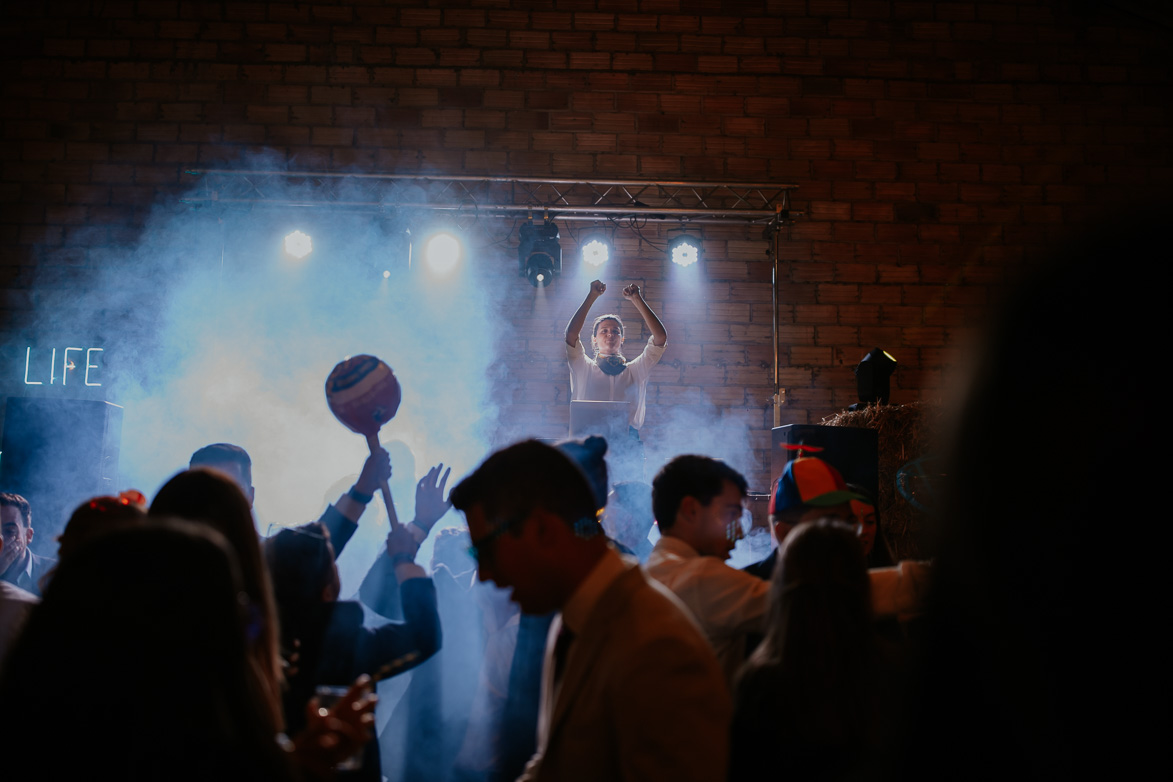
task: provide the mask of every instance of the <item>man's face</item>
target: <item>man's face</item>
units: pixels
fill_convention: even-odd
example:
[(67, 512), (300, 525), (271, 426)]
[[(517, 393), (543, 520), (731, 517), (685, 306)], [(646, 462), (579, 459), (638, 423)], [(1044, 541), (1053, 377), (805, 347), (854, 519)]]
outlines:
[(777, 545), (780, 546), (797, 525), (808, 521), (816, 521), (823, 518), (831, 518), (840, 520), (852, 525), (858, 524), (850, 502), (834, 506), (824, 507), (808, 507), (793, 524), (771, 515), (770, 519), (772, 532)]
[(31, 526), (26, 526), (19, 508), (11, 506), (0, 506), (0, 534), (3, 538), (3, 548), (0, 552), (0, 573), (22, 557), (33, 536), (33, 530)]
[(622, 333), (619, 322), (612, 319), (607, 319), (600, 322), (597, 326), (593, 339), (594, 343), (600, 355), (613, 355), (619, 353), (623, 340)]
[(540, 554), (535, 537), (535, 512), (509, 529), (502, 528), (509, 523), (503, 519), (488, 520), (481, 504), (474, 504), (465, 514), (478, 564), (478, 576), (481, 581), (491, 581), (501, 588), (511, 590), (511, 598), (526, 614), (544, 614), (559, 608), (551, 598), (551, 592), (540, 573)]
[(876, 510), (873, 505), (859, 500), (852, 500), (849, 504), (855, 517), (859, 523), (859, 537), (866, 556), (870, 555), (874, 546), (876, 533)]
[(723, 560), (728, 558), (737, 541), (744, 537), (741, 522), (744, 511), (743, 497), (738, 487), (729, 480), (724, 480), (723, 489), (707, 506), (698, 504), (695, 543), (694, 547), (701, 555), (714, 556)]

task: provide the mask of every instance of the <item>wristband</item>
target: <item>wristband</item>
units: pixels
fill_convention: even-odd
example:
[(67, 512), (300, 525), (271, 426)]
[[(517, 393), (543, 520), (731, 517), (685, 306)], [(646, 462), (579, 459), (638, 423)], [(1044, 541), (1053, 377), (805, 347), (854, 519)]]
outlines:
[(410, 564), (414, 563), (415, 555), (401, 552), (390, 557), (394, 567), (402, 564)]
[(358, 491), (356, 487), (352, 486), (346, 495), (359, 504), (366, 505), (370, 503), (373, 498), (373, 494), (364, 494)]
[(409, 526), (413, 526), (420, 530), (424, 534), (425, 538), (430, 534), (429, 528), (424, 525), (417, 519), (413, 519), (409, 524)]

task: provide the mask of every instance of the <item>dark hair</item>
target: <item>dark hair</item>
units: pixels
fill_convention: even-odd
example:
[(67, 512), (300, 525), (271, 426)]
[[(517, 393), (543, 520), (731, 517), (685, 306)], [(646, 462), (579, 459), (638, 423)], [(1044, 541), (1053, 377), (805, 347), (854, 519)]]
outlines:
[(597, 336), (597, 333), (600, 323), (606, 320), (615, 320), (619, 326), (621, 334), (621, 337), (625, 336), (625, 327), (620, 317), (615, 314), (605, 314), (599, 316), (594, 320), (592, 330), (592, 336)]
[(871, 628), (870, 582), (861, 544), (853, 527), (839, 520), (827, 518), (799, 524), (783, 542), (772, 578), (765, 639), (755, 654), (758, 659), (785, 660), (790, 663), (819, 667), (836, 664), (836, 658), (856, 653), (860, 642), (870, 638)]
[(272, 580), (275, 598), (279, 606), (303, 606), (321, 601), (323, 588), (333, 579), (333, 557), (329, 542), (329, 532), (320, 524), (314, 523), (295, 528), (284, 528), (264, 541), (263, 549)]
[(538, 507), (555, 515), (577, 530), (586, 526), (584, 520), (597, 529), (595, 514), (597, 509), (594, 494), (580, 468), (568, 457), (555, 447), (533, 440), (526, 440), (510, 446), (491, 455), (472, 473), (453, 488), (450, 499), (457, 510), (466, 511), (475, 505), (480, 505), (487, 519), (495, 523), (516, 523)]
[[(0, 683), (0, 702), (21, 707), (0, 709), (0, 732), (21, 748), (9, 758), (19, 766), (26, 763), (48, 778), (65, 778), (107, 769), (126, 779), (288, 778), (288, 769), (274, 739), (280, 727), (273, 720), (273, 703), (248, 659), (239, 571), (223, 537), (208, 528), (170, 520), (156, 520), (152, 525), (116, 530), (96, 539), (61, 564), (11, 652)], [(70, 736), (67, 752), (58, 745), (62, 736)]]
[[(866, 560), (869, 568), (886, 567), (893, 565), (883, 538), (883, 527), (881, 523), (880, 509), (878, 498), (868, 489), (858, 484), (848, 483), (847, 488), (863, 497), (863, 500), (859, 500), (873, 509), (875, 520), (874, 540), (871, 552), (866, 554)], [(863, 518), (857, 518), (862, 530)]]
[(251, 484), (251, 458), (245, 449), (237, 445), (226, 443), (216, 443), (202, 447), (193, 453), (189, 461), (189, 467), (193, 468), (201, 466), (213, 466), (227, 463), (240, 465), (243, 477)]
[(212, 469), (197, 468), (178, 473), (161, 488), (150, 507), (150, 516), (171, 516), (207, 524), (227, 539), (241, 567), (244, 588), (255, 614), (256, 636), (253, 646), (254, 658), (266, 682), (279, 697), (282, 679), (279, 645), (279, 627), (269, 576), (248, 502), (238, 485), (224, 474)]
[(6, 492), (0, 493), (0, 507), (14, 507), (18, 509), (22, 517), (22, 522), (25, 527), (29, 527), (31, 516), (31, 507), (29, 502), (22, 496), (18, 494)]
[(308, 524), (295, 528), (287, 528), (266, 539), (264, 544), (265, 558), (273, 584), (273, 595), (279, 606), (301, 606), (321, 602), (321, 592), (333, 577), (334, 558), (330, 546), (330, 534), (322, 524)]
[(858, 484), (850, 483), (846, 483), (847, 489), (860, 495), (864, 498), (861, 501), (878, 510), (877, 502), (872, 492), (866, 488)]
[(691, 496), (707, 507), (724, 489), (724, 482), (729, 481), (737, 487), (743, 497), (749, 488), (746, 480), (740, 473), (722, 461), (699, 455), (681, 455), (668, 462), (652, 480), (652, 510), (661, 530), (669, 530), (674, 524), (676, 515), (683, 498)]
[[(734, 743), (745, 743), (730, 756), (734, 766), (767, 763), (789, 776), (807, 779), (850, 779), (870, 756), (880, 703), (876, 688), (882, 681), (872, 624), (869, 576), (854, 528), (835, 519), (801, 523), (784, 542), (771, 578), (765, 637), (738, 676), (735, 687)], [(768, 755), (762, 748), (762, 738), (769, 739)], [(730, 778), (748, 778), (731, 772)]]
[(146, 510), (141, 506), (122, 497), (100, 496), (86, 501), (77, 507), (71, 515), (63, 531), (59, 537), (58, 561), (67, 559), (93, 540), (116, 530), (138, 525), (146, 520)]

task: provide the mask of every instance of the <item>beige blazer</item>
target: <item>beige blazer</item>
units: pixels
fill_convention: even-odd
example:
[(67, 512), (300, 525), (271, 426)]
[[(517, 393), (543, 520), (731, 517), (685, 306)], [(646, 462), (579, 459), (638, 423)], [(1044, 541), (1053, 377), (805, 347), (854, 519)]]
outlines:
[[(543, 687), (539, 733), (544, 740), (520, 779), (556, 782), (629, 780), (645, 782), (714, 782), (726, 778), (731, 701), (714, 652), (683, 605), (663, 586), (646, 578), (639, 566), (632, 566), (606, 590), (570, 649), (556, 702), (551, 704), (549, 688)], [(562, 619), (557, 617), (549, 638), (556, 638)]]

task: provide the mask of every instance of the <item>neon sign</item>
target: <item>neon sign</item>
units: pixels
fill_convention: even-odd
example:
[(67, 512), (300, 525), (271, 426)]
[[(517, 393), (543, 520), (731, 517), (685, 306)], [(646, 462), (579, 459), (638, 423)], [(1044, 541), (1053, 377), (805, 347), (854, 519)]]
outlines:
[[(101, 382), (91, 382), (91, 370), (96, 370), (100, 368), (98, 364), (94, 363), (94, 354), (103, 352), (103, 348), (66, 347), (62, 351), (62, 363), (57, 365), (57, 348), (51, 348), (48, 384), (53, 386), (59, 379), (62, 386), (66, 386), (70, 374), (78, 371), (79, 367), (76, 361), (71, 358), (71, 353), (85, 353), (83, 380), (85, 386), (95, 387), (102, 386)], [(30, 380), (30, 367), (34, 364), (40, 364), (43, 368), (43, 362), (34, 362), (32, 355), (32, 346), (26, 348), (26, 359), (24, 375), (24, 384), (29, 385), (45, 385), (45, 380)], [(57, 372), (58, 368), (62, 369), (58, 376)], [(39, 376), (44, 377), (43, 373)]]

